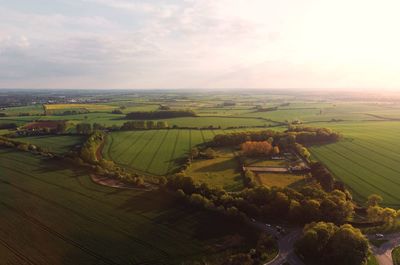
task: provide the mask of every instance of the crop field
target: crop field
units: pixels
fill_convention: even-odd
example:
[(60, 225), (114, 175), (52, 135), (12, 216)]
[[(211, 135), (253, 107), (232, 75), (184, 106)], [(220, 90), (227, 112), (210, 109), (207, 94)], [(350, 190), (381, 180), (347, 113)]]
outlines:
[(175, 129), (167, 130), (130, 131), (111, 132), (108, 136), (103, 151), (103, 156), (107, 159), (112, 160), (118, 164), (137, 171), (157, 175), (164, 175), (173, 171), (179, 164), (179, 159), (183, 158), (194, 147), (199, 144), (212, 140), (215, 135), (243, 131), (247, 131), (250, 129), (214, 130)]
[[(0, 218), (0, 254), (2, 264), (50, 264), (54, 265), (97, 264), (180, 264), (183, 259), (216, 253), (215, 245), (225, 241), (226, 237), (234, 234), (250, 237), (252, 232), (235, 223), (229, 222), (212, 213), (187, 209), (169, 195), (158, 191), (149, 192), (130, 190), (119, 190), (94, 184), (84, 172), (77, 169), (71, 170), (66, 163), (45, 160), (27, 153), (14, 151), (10, 149), (0, 149), (0, 192), (2, 196), (0, 207), (2, 218)], [(251, 242), (244, 240), (243, 245)]]
[(57, 154), (62, 154), (72, 149), (73, 147), (82, 143), (85, 141), (86, 137), (82, 136), (74, 135), (56, 136), (46, 135), (45, 136), (23, 137), (19, 138), (15, 138), (15, 140), (36, 145), (50, 152), (53, 152)]
[(23, 106), (19, 107), (15, 107), (5, 108), (4, 110), (0, 110), (0, 113), (4, 113), (9, 116), (17, 116), (21, 114), (40, 115), (44, 113), (44, 110), (42, 105), (40, 104), (34, 104), (36, 105)]
[(341, 132), (345, 138), (337, 143), (311, 147), (310, 150), (314, 159), (322, 161), (328, 168), (352, 190), (354, 196), (357, 201), (364, 202), (369, 195), (373, 193), (381, 195), (384, 199), (383, 204), (400, 209), (400, 141), (399, 143), (400, 122), (353, 122), (330, 124), (318, 124), (318, 126), (325, 126)]
[(47, 104), (43, 106), (45, 106), (46, 110), (54, 111), (55, 110), (65, 110), (80, 109), (84, 109), (88, 111), (108, 111), (112, 110), (116, 108), (117, 107), (103, 104)]
[(157, 175), (162, 175), (166, 174), (172, 170), (177, 166), (176, 160), (183, 157), (193, 147), (199, 144), (212, 139), (214, 135), (213, 131), (209, 130), (171, 130), (132, 131), (116, 132), (110, 133), (107, 139), (106, 144), (103, 150), (103, 155), (107, 158), (113, 160), (117, 163), (139, 171), (145, 172)]

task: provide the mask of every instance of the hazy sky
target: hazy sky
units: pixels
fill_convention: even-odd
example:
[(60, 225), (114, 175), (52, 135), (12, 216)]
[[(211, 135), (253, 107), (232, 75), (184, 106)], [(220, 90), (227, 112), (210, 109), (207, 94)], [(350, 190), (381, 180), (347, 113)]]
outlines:
[(234, 88), (242, 87), (261, 88), (371, 88), (400, 89), (400, 15), (400, 1), (396, 0), (183, 0), (164, 1), (154, 0), (0, 0), (0, 87), (83, 88)]

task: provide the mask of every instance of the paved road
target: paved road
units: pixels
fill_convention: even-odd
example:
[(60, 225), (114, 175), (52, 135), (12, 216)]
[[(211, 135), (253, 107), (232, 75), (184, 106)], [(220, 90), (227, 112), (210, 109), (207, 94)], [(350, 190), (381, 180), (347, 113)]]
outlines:
[(278, 238), (278, 242), (279, 252), (278, 256), (270, 262), (263, 265), (280, 265), (284, 263), (284, 262), (288, 262), (292, 265), (305, 265), (297, 256), (293, 251), (294, 247), (293, 246), (297, 239), (301, 236), (302, 230), (300, 229), (296, 229), (291, 231), (285, 235), (280, 235), (276, 229), (272, 226), (268, 228), (265, 224), (258, 222), (253, 222), (253, 224), (261, 230), (263, 230), (269, 233)]
[[(390, 241), (383, 244), (378, 248), (373, 246), (372, 249), (374, 255), (375, 255), (377, 260), (380, 265), (393, 265), (393, 262), (391, 254), (392, 250), (396, 247), (400, 245), (400, 233), (396, 233), (394, 234), (390, 234), (385, 236), (385, 239)], [(367, 238), (374, 239), (375, 235), (371, 235)]]

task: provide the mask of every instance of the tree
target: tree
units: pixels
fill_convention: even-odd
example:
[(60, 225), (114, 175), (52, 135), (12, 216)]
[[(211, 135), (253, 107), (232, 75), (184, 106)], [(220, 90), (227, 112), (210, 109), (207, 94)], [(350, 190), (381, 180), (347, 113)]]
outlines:
[(272, 153), (274, 154), (272, 155), (279, 155), (280, 151), (278, 146), (274, 146), (273, 149)]
[(211, 148), (207, 148), (204, 152), (204, 156), (209, 159), (212, 159), (216, 157), (217, 155), (217, 153)]
[(168, 128), (168, 123), (165, 121), (158, 121), (157, 124), (157, 128), (161, 129), (166, 128)]
[(383, 198), (381, 196), (376, 194), (373, 194), (369, 196), (367, 200), (367, 206), (378, 206), (383, 200)]
[(269, 142), (265, 141), (247, 141), (241, 145), (241, 149), (244, 154), (244, 155), (251, 156), (267, 155), (271, 154), (271, 153), (273, 149), (272, 145)]
[(338, 227), (332, 223), (320, 222), (316, 223), (315, 222), (305, 226), (302, 237), (294, 244), (297, 250), (306, 260), (316, 262), (323, 264), (330, 264), (335, 265), (339, 264), (344, 265), (361, 265), (366, 263), (369, 253), (369, 244), (367, 238), (362, 234), (360, 230), (355, 228), (348, 224)]

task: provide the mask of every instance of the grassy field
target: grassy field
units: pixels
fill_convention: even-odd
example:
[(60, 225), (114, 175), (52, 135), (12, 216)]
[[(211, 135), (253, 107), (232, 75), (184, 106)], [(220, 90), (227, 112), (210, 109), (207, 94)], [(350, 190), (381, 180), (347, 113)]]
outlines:
[(302, 181), (305, 177), (302, 175), (287, 174), (269, 173), (260, 173), (256, 175), (256, 181), (261, 185), (269, 187), (274, 187), (272, 186), (281, 187), (287, 187), (293, 185)]
[[(251, 234), (246, 228), (225, 220), (211, 213), (195, 209), (188, 209), (169, 195), (158, 191), (148, 192), (129, 190), (118, 190), (94, 184), (83, 171), (70, 169), (64, 162), (48, 161), (24, 152), (17, 152), (10, 149), (0, 149), (0, 191), (2, 198), (0, 205), (1, 216), (0, 221), (0, 254), (2, 264), (50, 264), (54, 265), (97, 264), (181, 264), (182, 259), (193, 258), (214, 253), (215, 245), (226, 241), (230, 235), (242, 235), (242, 239)], [(241, 245), (245, 245), (249, 242), (244, 240)]]
[(396, 248), (392, 251), (392, 253), (393, 265), (400, 265), (400, 246)]
[(385, 122), (353, 122), (329, 124), (319, 124), (315, 126), (325, 126), (336, 130), (344, 134), (344, 139), (337, 143), (333, 144), (311, 147), (310, 150), (314, 159), (322, 161), (338, 178), (345, 182), (352, 191), (355, 199), (362, 202), (372, 193), (376, 193), (380, 195), (384, 198), (384, 204), (391, 207), (400, 208), (400, 144), (398, 140), (400, 127), (400, 122)]
[(238, 191), (244, 189), (241, 173), (238, 168), (239, 165), (231, 150), (221, 150), (217, 151), (218, 157), (211, 159), (198, 159), (193, 161), (191, 165), (187, 171), (187, 175), (193, 177), (197, 182), (202, 183), (207, 183), (211, 187), (219, 187), (224, 189), (228, 191)]
[(36, 145), (41, 147), (50, 152), (55, 152), (53, 153), (61, 154), (66, 152), (72, 149), (73, 147), (82, 143), (85, 141), (86, 137), (82, 136), (73, 135), (57, 136), (47, 135), (42, 136), (26, 137), (15, 138), (15, 140)]
[(172, 129), (168, 130), (132, 131), (111, 132), (107, 138), (106, 144), (103, 150), (103, 155), (107, 158), (113, 160), (117, 163), (132, 169), (157, 175), (164, 175), (175, 169), (178, 164), (177, 159), (184, 157), (192, 147), (204, 142), (210, 140), (214, 137), (215, 132), (211, 130), (177, 130)]

